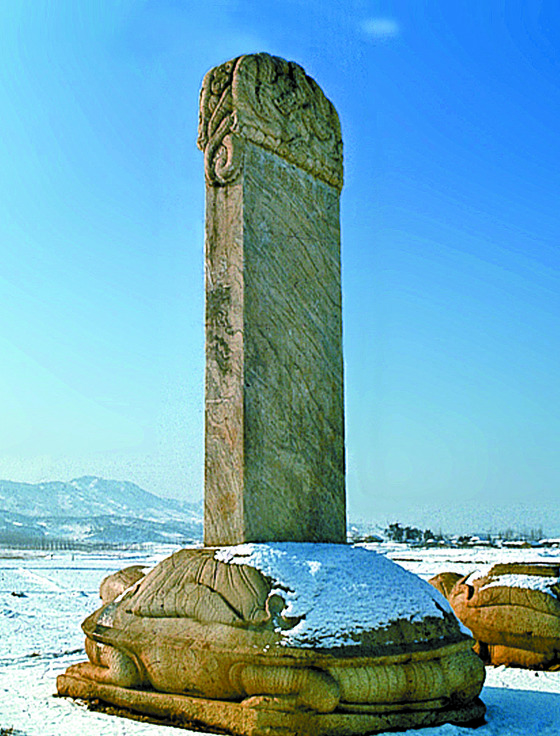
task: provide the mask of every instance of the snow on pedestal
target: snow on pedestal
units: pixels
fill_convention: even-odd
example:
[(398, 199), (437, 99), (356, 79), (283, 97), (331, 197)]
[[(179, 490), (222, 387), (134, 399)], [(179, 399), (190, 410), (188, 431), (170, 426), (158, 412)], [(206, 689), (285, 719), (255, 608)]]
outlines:
[(184, 723), (202, 719), (208, 727), (225, 728), (239, 735), (259, 736), (281, 726), (303, 735), (372, 733), (389, 729), (479, 721), (485, 710), (478, 698), (485, 677), (482, 663), (472, 650), (472, 642), (440, 594), (420, 579), (372, 551), (346, 545), (299, 543), (273, 543), (179, 550), (124, 590), (126, 576), (119, 572), (102, 583), (103, 590), (116, 596), (84, 621), (89, 662), (71, 666), (58, 682), (59, 693), (109, 702), (117, 706)]
[[(447, 600), (429, 584), (381, 555), (361, 547), (327, 544), (274, 543), (270, 544), (246, 544), (222, 548), (216, 551), (216, 559), (231, 564), (240, 564), (252, 566), (274, 581), (272, 591), (283, 597), (287, 605), (285, 616), (300, 619), (293, 629), (280, 631), (283, 644), (291, 647), (312, 646), (324, 648), (335, 648), (353, 644), (362, 632), (386, 628), (402, 619), (418, 624), (428, 617), (443, 619), (445, 614), (452, 614), (452, 609)], [(468, 637), (471, 633), (463, 626), (463, 631)]]

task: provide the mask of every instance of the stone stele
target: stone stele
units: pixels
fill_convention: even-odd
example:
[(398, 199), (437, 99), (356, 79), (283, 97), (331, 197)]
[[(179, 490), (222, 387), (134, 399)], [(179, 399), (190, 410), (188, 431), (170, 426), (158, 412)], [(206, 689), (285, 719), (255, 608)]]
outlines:
[(198, 143), (205, 156), (206, 194), (206, 317), (205, 544), (214, 545), (273, 541), (346, 542), (343, 381), (339, 198), (342, 181), (342, 142), (337, 111), (299, 65), (264, 54), (241, 57), (208, 72), (202, 86)]
[(83, 622), (88, 662), (73, 665), (57, 679), (58, 692), (145, 714), (175, 725), (225, 731), (242, 736), (346, 736), (440, 724), (481, 722), (485, 708), (478, 698), (484, 679), (484, 667), (444, 597), (430, 585), (374, 552), (345, 545), (344, 435), (338, 194), (342, 184), (342, 146), (337, 112), (299, 65), (263, 53), (237, 58), (207, 73), (202, 88), (199, 142), (205, 156), (207, 208), (206, 243), (206, 413), (205, 548), (180, 550), (147, 573), (135, 566), (111, 575), (101, 583), (102, 606)]

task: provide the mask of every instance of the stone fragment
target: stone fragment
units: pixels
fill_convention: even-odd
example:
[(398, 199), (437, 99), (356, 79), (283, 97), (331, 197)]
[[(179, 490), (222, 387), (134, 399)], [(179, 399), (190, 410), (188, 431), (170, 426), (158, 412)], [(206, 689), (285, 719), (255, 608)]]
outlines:
[(456, 615), (471, 632), (476, 641), (476, 650), (484, 661), (496, 665), (503, 665), (540, 669), (557, 668), (560, 664), (560, 566), (543, 563), (511, 563), (494, 565), (486, 575), (471, 574), (463, 577), (454, 573), (443, 573), (429, 580), (435, 587), (446, 595)]

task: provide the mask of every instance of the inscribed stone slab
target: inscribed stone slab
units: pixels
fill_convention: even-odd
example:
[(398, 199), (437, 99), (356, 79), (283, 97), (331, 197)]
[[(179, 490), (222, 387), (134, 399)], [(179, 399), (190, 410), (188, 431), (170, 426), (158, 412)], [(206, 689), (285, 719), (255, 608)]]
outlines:
[[(207, 192), (206, 249), (206, 364), (205, 543), (211, 546), (251, 541), (346, 541), (339, 193), (341, 183), (340, 130), (335, 110), (299, 66), (261, 54), (236, 60), (210, 72), (203, 85), (200, 140), (206, 155)], [(214, 102), (208, 101), (209, 90), (217, 89)], [(211, 130), (220, 141), (212, 144)], [(255, 84), (261, 97), (255, 103)]]

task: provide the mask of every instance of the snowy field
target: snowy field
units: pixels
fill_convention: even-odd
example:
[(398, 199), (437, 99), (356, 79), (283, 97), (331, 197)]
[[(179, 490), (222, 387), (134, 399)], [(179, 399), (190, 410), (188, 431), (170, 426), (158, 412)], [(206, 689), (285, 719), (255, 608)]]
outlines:
[[(153, 565), (175, 549), (159, 547), (147, 552), (124, 552), (88, 553), (67, 551), (50, 553), (0, 549), (0, 736), (147, 736), (162, 736), (173, 733), (183, 736), (192, 732), (181, 729), (138, 722), (89, 711), (83, 703), (55, 697), (55, 677), (71, 664), (85, 659), (80, 622), (99, 605), (98, 588), (103, 577), (125, 566), (135, 564)], [(482, 697), (487, 706), (487, 723), (474, 732), (470, 729), (447, 725), (411, 733), (421, 733), (425, 736), (504, 736), (560, 736), (560, 672), (540, 673), (498, 667), (487, 669), (487, 678)], [(406, 568), (426, 579), (439, 572), (450, 570), (466, 573), (476, 569), (486, 569), (495, 562), (543, 560), (560, 563), (560, 550), (537, 550), (451, 549), (419, 550), (400, 545), (367, 545), (387, 555)]]

